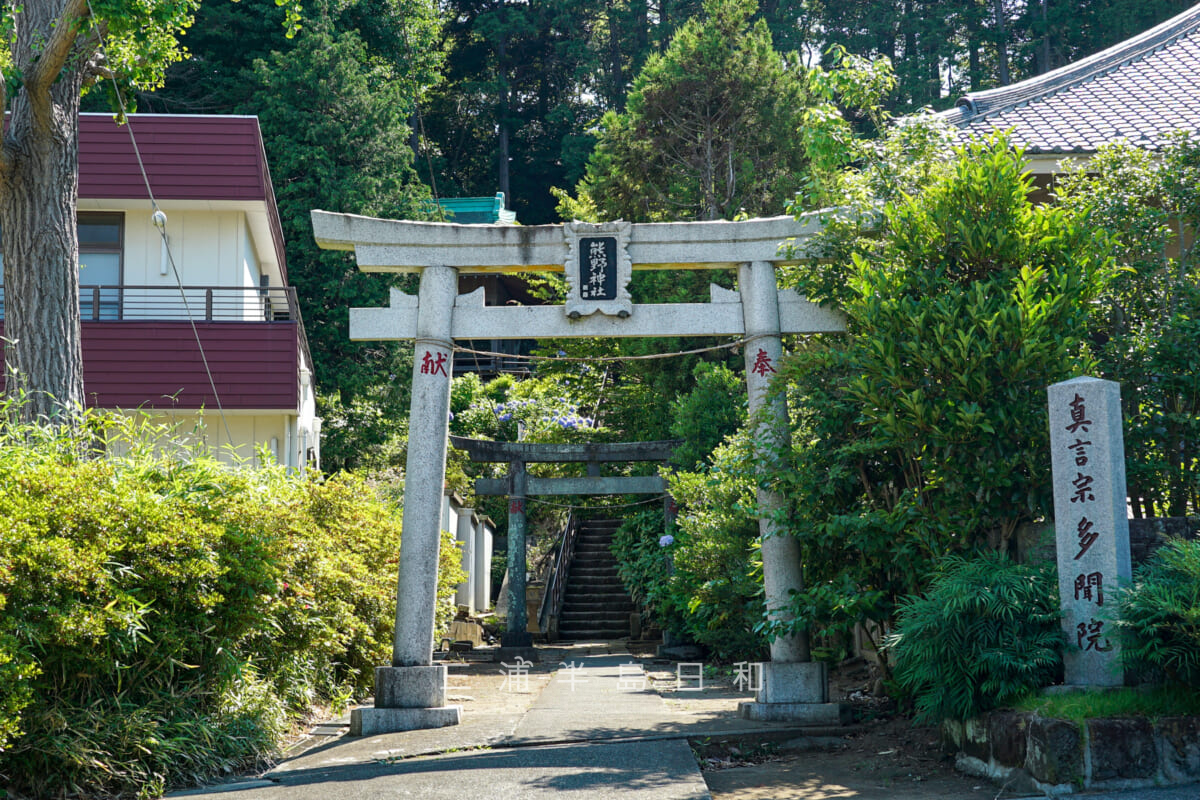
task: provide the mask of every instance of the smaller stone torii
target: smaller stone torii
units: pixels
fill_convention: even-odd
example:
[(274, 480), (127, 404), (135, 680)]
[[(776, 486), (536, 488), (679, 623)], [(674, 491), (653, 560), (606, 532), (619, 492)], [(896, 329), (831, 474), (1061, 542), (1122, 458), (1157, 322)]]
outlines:
[[(478, 496), (508, 496), (508, 615), (499, 658), (507, 659), (518, 655), (534, 660), (534, 654), (524, 651), (532, 648), (532, 636), (527, 631), (526, 592), (527, 560), (526, 536), (527, 530), (526, 500), (529, 495), (591, 495), (664, 494), (667, 489), (666, 481), (660, 476), (601, 476), (601, 463), (626, 462), (667, 462), (682, 440), (624, 443), (557, 444), (553, 443), (501, 442), (449, 436), (450, 442), (455, 448), (465, 451), (474, 463), (509, 463), (508, 476), (502, 479), (476, 479), (475, 491)], [(526, 464), (539, 463), (587, 463), (587, 477), (540, 478), (527, 476)], [(510, 647), (524, 652), (510, 653)]]
[[(419, 291), (415, 297), (393, 288), (388, 308), (350, 309), (351, 340), (407, 340), (415, 342), (402, 540), (399, 557), (396, 629), (391, 666), (376, 668), (375, 708), (354, 710), (350, 733), (362, 735), (457, 724), (462, 707), (445, 705), (446, 667), (431, 664), (439, 540), (438, 510), (444, 484), (454, 340), (606, 337), (738, 336), (744, 339), (749, 411), (758, 422), (753, 441), (764, 459), (787, 444), (789, 434), (785, 401), (767, 390), (782, 353), (781, 335), (845, 331), (844, 317), (777, 286), (775, 265), (790, 262), (780, 245), (789, 240), (799, 243), (821, 229), (820, 215), (714, 222), (632, 224), (622, 222), (527, 226), (503, 226), (395, 221), (313, 210), (314, 237), (321, 248), (354, 251), (359, 268), (369, 272), (419, 272)], [(764, 665), (756, 703), (742, 704), (743, 716), (826, 724), (838, 722), (840, 706), (828, 703), (825, 665), (811, 661), (807, 631), (773, 639), (770, 662)], [(774, 517), (784, 512), (783, 498), (761, 486), (757, 491), (767, 614), (786, 621), (790, 596), (803, 588), (799, 544), (794, 537), (780, 533)], [(634, 269), (736, 269), (738, 291), (712, 286), (710, 303), (634, 304), (627, 289)], [(569, 294), (563, 306), (486, 306), (482, 289), (459, 296), (459, 274), (565, 272)]]

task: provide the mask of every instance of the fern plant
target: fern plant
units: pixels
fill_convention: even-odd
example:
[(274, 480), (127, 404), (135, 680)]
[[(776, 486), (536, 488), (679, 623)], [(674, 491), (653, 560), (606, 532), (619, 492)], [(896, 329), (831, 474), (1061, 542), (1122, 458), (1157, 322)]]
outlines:
[(1149, 561), (1139, 569), (1131, 586), (1117, 595), (1115, 624), (1122, 647), (1121, 658), (1125, 668), (1138, 672), (1161, 672), (1168, 682), (1200, 688), (1200, 541), (1175, 540), (1156, 551)]
[(1060, 627), (1055, 578), (1052, 567), (1015, 564), (1002, 554), (991, 554), (975, 558), (949, 557), (943, 560), (925, 595), (906, 598), (901, 604), (895, 633), (887, 639), (894, 665), (894, 677), (898, 687), (913, 698), (917, 719), (928, 723), (950, 718), (962, 720), (1011, 703), (1027, 693), (1053, 681), (1060, 669), (1063, 638)]

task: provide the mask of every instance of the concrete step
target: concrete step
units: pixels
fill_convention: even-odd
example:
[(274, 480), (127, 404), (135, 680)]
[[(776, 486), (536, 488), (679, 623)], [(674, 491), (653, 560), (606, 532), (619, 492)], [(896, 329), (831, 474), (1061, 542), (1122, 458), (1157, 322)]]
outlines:
[(571, 576), (606, 575), (617, 575), (617, 564), (596, 564), (595, 561), (580, 561), (576, 560), (571, 565)]
[(576, 550), (585, 549), (601, 549), (610, 550), (612, 542), (611, 537), (594, 537), (580, 538), (576, 540)]
[(567, 625), (573, 628), (589, 625), (603, 627), (617, 627), (629, 624), (629, 612), (569, 612), (563, 611), (559, 618), (561, 627)]
[(582, 581), (578, 580), (569, 585), (563, 597), (576, 598), (586, 595), (597, 595), (605, 597), (622, 596), (626, 595), (625, 587), (619, 580), (601, 581)]
[(623, 587), (569, 586), (564, 596), (564, 603), (571, 602), (611, 602), (618, 599), (628, 600), (628, 596)]
[(575, 549), (576, 556), (583, 554), (589, 555), (612, 556), (611, 544), (606, 542), (589, 543), (577, 542)]
[(582, 522), (575, 545), (574, 557), (569, 571), (563, 604), (559, 618), (559, 637), (567, 640), (610, 639), (630, 636), (629, 616), (636, 608), (618, 575), (618, 563), (611, 549), (613, 532), (622, 524), (621, 519), (607, 520), (586, 520)]
[(626, 638), (630, 636), (630, 628), (626, 626), (622, 628), (612, 628), (581, 630), (565, 630), (560, 628), (557, 639), (569, 641), (600, 641)]
[(587, 600), (571, 603), (563, 601), (563, 614), (570, 613), (610, 612), (614, 610), (627, 614), (633, 614), (635, 609), (634, 603), (620, 597), (613, 597), (613, 600)]

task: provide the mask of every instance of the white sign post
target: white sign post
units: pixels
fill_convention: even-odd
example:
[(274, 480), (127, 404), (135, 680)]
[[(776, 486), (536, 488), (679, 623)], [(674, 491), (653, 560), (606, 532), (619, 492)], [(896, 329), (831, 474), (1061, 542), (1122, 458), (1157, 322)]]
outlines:
[[(445, 668), (432, 667), (432, 629), (439, 537), (437, 509), (443, 490), (448, 428), (448, 402), (454, 340), (606, 337), (747, 336), (747, 378), (751, 411), (771, 406), (755, 437), (764, 458), (789, 441), (783, 400), (767, 400), (766, 388), (782, 354), (780, 335), (845, 331), (843, 317), (776, 286), (775, 265), (784, 261), (779, 246), (787, 239), (803, 240), (820, 229), (817, 215), (798, 221), (789, 217), (730, 222), (517, 226), (467, 225), (397, 221), (312, 211), (314, 235), (321, 248), (354, 250), (359, 268), (369, 272), (420, 272), (420, 291), (417, 298), (393, 289), (389, 308), (350, 310), (350, 337), (356, 340), (412, 340), (416, 344), (393, 665), (376, 669), (376, 708), (355, 711), (351, 731), (361, 735), (457, 723), (459, 707), (445, 707)], [(806, 634), (776, 638), (757, 703), (746, 704), (741, 713), (755, 718), (837, 723), (840, 707), (828, 703), (824, 670), (810, 661)], [(712, 287), (712, 303), (632, 304), (626, 288), (632, 269), (737, 269), (739, 292)], [(566, 272), (571, 295), (566, 306), (485, 306), (482, 288), (468, 295), (456, 294), (457, 275), (537, 271)], [(788, 597), (803, 588), (798, 544), (791, 536), (778, 535), (771, 515), (783, 501), (771, 493), (759, 491), (767, 613), (786, 620)]]
[(1048, 387), (1057, 555), (1062, 622), (1068, 641), (1064, 659), (1066, 686), (1123, 686), (1124, 677), (1118, 661), (1118, 646), (1103, 612), (1118, 585), (1129, 582), (1131, 569), (1122, 424), (1119, 383), (1083, 376)]

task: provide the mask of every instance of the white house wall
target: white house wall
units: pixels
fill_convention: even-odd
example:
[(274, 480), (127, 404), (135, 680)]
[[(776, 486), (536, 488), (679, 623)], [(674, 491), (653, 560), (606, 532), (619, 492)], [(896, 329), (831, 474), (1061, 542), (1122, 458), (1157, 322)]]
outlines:
[[(260, 286), (260, 277), (265, 271), (274, 287), (282, 286), (277, 264), (264, 265), (245, 211), (238, 209), (203, 210), (174, 208), (167, 211), (167, 235), (171, 259), (166, 258), (159, 230), (155, 227), (149, 210), (121, 208), (113, 201), (80, 201), (80, 210), (124, 211), (123, 285), (174, 288), (179, 282), (186, 286), (227, 287), (240, 291), (218, 292), (215, 301), (222, 319), (262, 320), (263, 308), (255, 289)], [(123, 293), (123, 318), (187, 319), (187, 312), (177, 294), (167, 295), (158, 289), (149, 292), (126, 288)], [(206, 292), (198, 290), (187, 291), (187, 303), (194, 318), (203, 318), (206, 306)]]
[[(215, 455), (222, 463), (261, 466), (259, 450), (264, 447), (271, 453), (276, 463), (296, 469), (302, 464), (302, 437), (297, 437), (296, 416), (269, 412), (257, 413), (226, 413), (224, 423), (215, 409), (198, 413), (186, 410), (175, 412), (151, 412), (138, 415), (153, 425), (167, 426), (171, 440), (187, 442)], [(234, 439), (230, 447), (229, 433)]]

